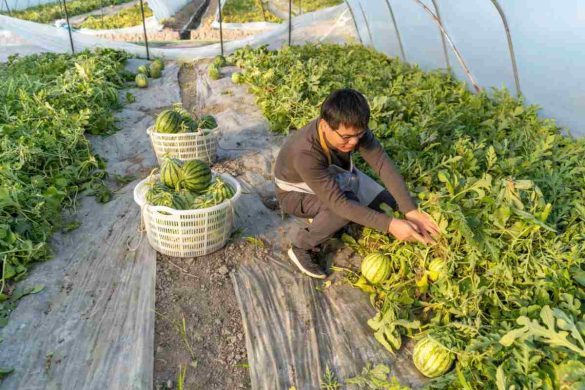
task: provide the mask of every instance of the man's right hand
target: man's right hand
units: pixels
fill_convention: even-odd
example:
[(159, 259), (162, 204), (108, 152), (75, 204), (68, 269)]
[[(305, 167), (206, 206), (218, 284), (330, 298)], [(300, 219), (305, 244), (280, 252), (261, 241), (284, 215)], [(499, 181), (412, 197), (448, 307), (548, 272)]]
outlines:
[(429, 237), (425, 237), (421, 235), (416, 224), (406, 220), (395, 218), (393, 218), (389, 225), (388, 232), (393, 235), (396, 239), (404, 241), (418, 241), (424, 244), (429, 244), (435, 242)]

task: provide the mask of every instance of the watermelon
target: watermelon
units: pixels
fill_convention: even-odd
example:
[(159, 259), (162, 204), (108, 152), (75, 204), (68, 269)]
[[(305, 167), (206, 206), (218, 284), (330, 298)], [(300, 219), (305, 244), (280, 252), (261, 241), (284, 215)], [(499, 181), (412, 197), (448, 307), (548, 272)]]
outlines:
[(207, 189), (204, 193), (208, 194), (213, 201), (214, 204), (220, 204), (226, 200), (231, 199), (234, 195), (234, 189), (220, 177), (217, 177), (213, 182)]
[(150, 74), (150, 69), (148, 65), (141, 65), (137, 68), (137, 72), (140, 74), (143, 74), (147, 76)]
[(451, 367), (454, 360), (454, 355), (439, 342), (428, 337), (419, 341), (415, 346), (413, 352), (413, 362), (417, 369), (424, 375), (430, 378), (434, 378), (445, 374)]
[(161, 77), (162, 73), (162, 69), (161, 69), (158, 67), (152, 67), (150, 70), (150, 74), (152, 78), (157, 79)]
[(220, 55), (217, 55), (214, 59), (214, 60), (213, 64), (220, 68), (228, 64), (224, 56)]
[(365, 257), (362, 261), (361, 266), (361, 270), (362, 274), (369, 282), (373, 284), (377, 284), (382, 282), (386, 280), (390, 275), (392, 268), (390, 259), (386, 256), (379, 253), (371, 253)]
[(212, 64), (208, 67), (208, 73), (209, 77), (213, 80), (216, 80), (220, 78), (221, 77), (221, 73), (220, 69), (216, 65)]
[(183, 164), (180, 160), (173, 158), (165, 157), (161, 165), (160, 176), (161, 182), (168, 187), (173, 189), (177, 189), (181, 183), (182, 177), (182, 168)]
[(202, 195), (201, 195), (196, 198), (193, 203), (193, 207), (196, 209), (201, 209), (205, 208), (212, 207), (216, 204), (214, 200), (212, 195), (207, 193)]
[(168, 187), (159, 182), (158, 182), (151, 186), (146, 194), (146, 199), (147, 203), (153, 205), (157, 206), (161, 206), (172, 207), (173, 201), (173, 195), (171, 191)]
[(432, 281), (436, 281), (442, 277), (446, 275), (446, 271), (447, 263), (443, 260), (438, 258), (433, 260), (432, 260), (430, 264), (429, 265), (428, 275), (431, 280)]
[(194, 132), (197, 130), (197, 122), (193, 118), (190, 113), (179, 105), (176, 105), (173, 110), (181, 115), (181, 121), (179, 129), (179, 133)]
[(237, 84), (241, 84), (244, 82), (244, 78), (242, 73), (240, 72), (235, 72), (237, 73), (233, 73), (231, 77), (233, 83)]
[(217, 127), (218, 125), (216, 119), (211, 115), (202, 115), (199, 120), (198, 123), (198, 128), (203, 129), (213, 129)]
[(177, 210), (188, 210), (193, 208), (193, 204), (194, 198), (189, 191), (181, 191), (173, 194), (172, 201), (172, 207)]
[(154, 66), (159, 67), (162, 71), (165, 68), (163, 59), (157, 58), (152, 62), (151, 67), (152, 68)]
[(191, 160), (184, 163), (182, 170), (182, 186), (189, 191), (201, 192), (207, 189), (211, 182), (212, 177), (210, 168), (205, 162), (198, 160)]
[(155, 122), (154, 129), (156, 132), (163, 133), (178, 133), (181, 129), (181, 125), (183, 118), (181, 114), (174, 110), (165, 110), (159, 114)]
[(148, 80), (147, 76), (141, 73), (140, 73), (136, 75), (135, 80), (136, 85), (140, 88), (147, 88), (148, 86)]

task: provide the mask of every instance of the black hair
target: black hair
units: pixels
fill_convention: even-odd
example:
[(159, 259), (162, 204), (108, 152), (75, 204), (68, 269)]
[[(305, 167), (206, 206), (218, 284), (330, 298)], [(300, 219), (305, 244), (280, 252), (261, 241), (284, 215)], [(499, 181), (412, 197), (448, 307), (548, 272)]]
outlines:
[(347, 127), (352, 127), (362, 130), (367, 129), (370, 117), (370, 109), (366, 99), (361, 93), (353, 89), (347, 88), (334, 91), (330, 94), (323, 103), (321, 107), (321, 118), (325, 120), (332, 129), (337, 130), (341, 124)]

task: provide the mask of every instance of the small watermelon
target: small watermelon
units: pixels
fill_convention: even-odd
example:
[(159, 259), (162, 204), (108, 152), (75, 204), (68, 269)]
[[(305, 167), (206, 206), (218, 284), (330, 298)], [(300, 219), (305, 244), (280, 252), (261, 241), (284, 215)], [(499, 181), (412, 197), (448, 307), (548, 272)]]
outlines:
[(150, 72), (150, 76), (155, 79), (157, 79), (161, 77), (162, 73), (162, 69), (161, 69), (158, 67), (151, 67)]
[(443, 375), (450, 369), (454, 359), (454, 355), (439, 342), (427, 337), (419, 341), (415, 346), (413, 352), (413, 362), (417, 369), (424, 375), (430, 378), (434, 378)]
[(215, 205), (216, 204), (212, 196), (211, 195), (206, 193), (206, 194), (201, 195), (196, 198), (193, 203), (193, 207), (196, 209), (201, 209), (211, 207)]
[(148, 80), (147, 76), (141, 73), (140, 73), (136, 75), (135, 80), (136, 85), (140, 88), (147, 88), (148, 86)]
[(188, 210), (193, 208), (194, 197), (187, 191), (182, 191), (173, 194), (172, 201), (172, 208), (179, 210)]
[(156, 58), (151, 65), (151, 67), (153, 66), (160, 67), (161, 71), (162, 70), (165, 68), (164, 61), (162, 59), (158, 58)]
[(202, 115), (199, 119), (198, 124), (198, 128), (203, 129), (215, 129), (218, 125), (216, 119), (211, 115)]
[(161, 206), (172, 207), (173, 199), (173, 195), (171, 191), (168, 187), (159, 182), (151, 186), (146, 194), (146, 199), (147, 203), (153, 205), (157, 206)]
[(214, 59), (214, 60), (213, 64), (220, 68), (224, 66), (226, 66), (227, 62), (225, 57), (221, 55), (217, 55)]
[(211, 198), (214, 202), (214, 204), (219, 204), (227, 200), (232, 198), (234, 194), (234, 191), (231, 186), (227, 183), (220, 177), (216, 177), (216, 178), (206, 191), (206, 194), (209, 194)]
[(217, 80), (221, 77), (221, 73), (220, 69), (216, 65), (212, 64), (208, 67), (208, 73), (209, 77), (213, 80)]
[(148, 65), (141, 65), (137, 68), (137, 72), (140, 74), (145, 74), (143, 75), (149, 76), (150, 72), (150, 69)]
[(446, 271), (447, 263), (443, 260), (439, 258), (432, 260), (430, 264), (429, 265), (428, 275), (431, 280), (432, 281), (436, 281), (445, 275), (446, 275)]
[(193, 118), (191, 114), (180, 105), (176, 105), (173, 110), (181, 115), (181, 120), (179, 132), (182, 133), (191, 132), (195, 132), (197, 129), (197, 122)]
[(159, 133), (178, 133), (181, 129), (181, 125), (183, 118), (180, 113), (179, 113), (174, 110), (165, 110), (158, 115), (154, 126), (154, 130)]
[(205, 162), (198, 160), (191, 160), (184, 163), (182, 170), (182, 186), (189, 191), (201, 192), (207, 189), (211, 182), (212, 177), (210, 168)]
[(244, 83), (244, 78), (242, 73), (240, 72), (235, 72), (237, 73), (233, 73), (231, 77), (233, 83), (238, 84), (240, 84)]
[(180, 160), (173, 158), (165, 157), (161, 165), (160, 174), (160, 178), (162, 183), (168, 187), (172, 189), (178, 189), (182, 179), (182, 168), (183, 164)]
[(377, 284), (382, 282), (386, 280), (390, 276), (391, 270), (391, 263), (390, 259), (386, 256), (379, 253), (371, 253), (365, 257), (362, 261), (361, 266), (361, 270), (362, 274), (369, 282), (373, 284)]

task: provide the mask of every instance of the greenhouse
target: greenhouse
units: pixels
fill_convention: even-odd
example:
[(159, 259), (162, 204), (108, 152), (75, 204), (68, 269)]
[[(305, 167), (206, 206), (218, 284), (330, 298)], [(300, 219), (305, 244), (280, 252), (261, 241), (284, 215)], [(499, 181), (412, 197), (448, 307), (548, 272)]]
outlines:
[(585, 86), (583, 46), (585, 6), (581, 1), (409, 0), (0, 0), (0, 260), (3, 264), (0, 297), (0, 389), (264, 389), (269, 390), (402, 389), (585, 389)]

